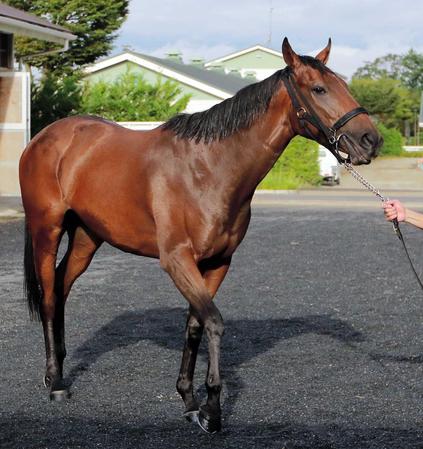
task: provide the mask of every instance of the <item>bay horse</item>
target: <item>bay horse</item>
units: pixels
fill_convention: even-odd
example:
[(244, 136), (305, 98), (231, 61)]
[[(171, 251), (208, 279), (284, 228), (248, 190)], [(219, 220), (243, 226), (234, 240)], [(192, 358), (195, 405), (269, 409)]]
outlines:
[[(342, 128), (342, 135), (335, 139), (337, 145), (353, 164), (369, 163), (377, 153), (381, 139), (369, 117), (351, 96), (345, 82), (326, 66), (330, 51), (331, 41), (315, 58), (296, 54), (285, 37), (281, 49), (287, 66), (263, 81), (245, 87), (233, 97), (203, 112), (178, 115), (152, 131), (133, 131), (101, 118), (81, 116), (69, 117), (51, 124), (34, 137), (22, 154), (19, 170), (22, 199), (26, 215), (26, 237), (24, 263), (27, 299), (31, 315), (42, 320), (46, 353), (45, 385), (50, 388), (50, 399), (62, 400), (71, 396), (63, 379), (63, 364), (66, 354), (64, 334), (64, 315), (65, 303), (74, 282), (88, 267), (96, 251), (104, 241), (129, 253), (160, 259), (160, 263), (189, 304), (184, 346), (177, 388), (185, 404), (185, 417), (211, 433), (221, 429), (221, 380), (219, 370), (220, 343), (224, 329), (222, 317), (213, 299), (229, 268), (232, 255), (245, 236), (251, 216), (251, 201), (256, 188), (294, 136), (300, 134), (328, 146), (334, 143), (334, 130)], [(193, 379), (197, 353), (204, 329), (207, 336), (209, 359), (206, 381), (207, 399), (202, 406), (194, 396)], [(56, 267), (58, 248), (63, 234), (68, 233), (68, 248), (63, 258)], [(336, 120), (339, 127), (330, 127)]]

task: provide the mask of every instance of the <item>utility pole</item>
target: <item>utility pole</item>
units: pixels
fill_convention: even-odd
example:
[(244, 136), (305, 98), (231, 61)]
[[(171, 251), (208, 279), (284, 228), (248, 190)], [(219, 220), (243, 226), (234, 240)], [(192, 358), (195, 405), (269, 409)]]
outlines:
[(267, 45), (269, 47), (271, 46), (272, 36), (272, 16), (274, 8), (273, 7), (273, 0), (270, 0), (269, 15), (269, 32), (268, 36)]

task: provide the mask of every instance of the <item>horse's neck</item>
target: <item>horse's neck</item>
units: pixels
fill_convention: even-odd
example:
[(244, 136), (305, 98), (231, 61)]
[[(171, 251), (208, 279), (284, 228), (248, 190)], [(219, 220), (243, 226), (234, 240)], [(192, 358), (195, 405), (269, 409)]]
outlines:
[(254, 123), (251, 128), (227, 139), (223, 153), (225, 156), (221, 163), (237, 167), (231, 172), (236, 174), (227, 180), (229, 190), (233, 192), (233, 195), (241, 199), (246, 198), (251, 198), (257, 186), (270, 170), (283, 151), (295, 134), (291, 126), (288, 115), (288, 103), (284, 101), (280, 104), (271, 104), (267, 112)]

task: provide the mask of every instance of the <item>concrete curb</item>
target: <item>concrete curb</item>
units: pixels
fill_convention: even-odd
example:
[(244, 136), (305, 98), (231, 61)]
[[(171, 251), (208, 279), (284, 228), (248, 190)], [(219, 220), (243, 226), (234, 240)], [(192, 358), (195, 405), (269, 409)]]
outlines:
[(0, 211), (0, 220), (11, 219), (23, 218), (25, 215), (23, 211), (11, 209), (8, 209)]

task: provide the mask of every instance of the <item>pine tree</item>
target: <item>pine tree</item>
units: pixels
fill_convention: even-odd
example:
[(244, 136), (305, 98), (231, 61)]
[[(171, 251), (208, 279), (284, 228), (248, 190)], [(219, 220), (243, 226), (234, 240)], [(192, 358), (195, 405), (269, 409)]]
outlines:
[[(70, 42), (70, 47), (68, 51), (54, 54), (43, 57), (29, 58), (26, 62), (31, 66), (60, 75), (71, 73), (82, 65), (93, 63), (97, 58), (107, 55), (111, 49), (113, 41), (117, 36), (116, 32), (127, 17), (129, 0), (2, 0), (6, 4), (44, 18), (55, 24), (64, 27), (77, 36), (76, 40)], [(15, 54), (17, 58), (56, 48), (54, 43), (20, 37), (15, 40)]]

